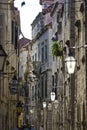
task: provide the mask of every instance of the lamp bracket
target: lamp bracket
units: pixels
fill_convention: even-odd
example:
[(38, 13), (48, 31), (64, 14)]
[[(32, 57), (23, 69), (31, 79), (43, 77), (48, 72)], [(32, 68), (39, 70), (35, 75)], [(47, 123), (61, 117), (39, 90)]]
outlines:
[(83, 48), (87, 48), (87, 45), (81, 45), (83, 46), (78, 46), (68, 47), (71, 49), (76, 49)]

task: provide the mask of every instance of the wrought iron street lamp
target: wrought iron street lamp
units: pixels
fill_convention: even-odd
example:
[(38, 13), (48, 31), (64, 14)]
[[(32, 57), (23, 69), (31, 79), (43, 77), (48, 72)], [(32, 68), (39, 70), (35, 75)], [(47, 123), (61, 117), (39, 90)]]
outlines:
[(43, 108), (46, 108), (46, 102), (44, 100), (43, 104)]
[(46, 107), (47, 105), (46, 101), (43, 101), (43, 113), (44, 111), (43, 115), (44, 113), (43, 118), (43, 126), (44, 130), (46, 130), (47, 124), (46, 125), (47, 117), (47, 111)]
[(3, 71), (4, 66), (5, 62), (7, 56), (1, 44), (0, 46), (0, 72)]
[[(52, 130), (56, 130), (57, 126), (57, 115), (59, 107), (58, 109), (59, 105), (59, 104), (58, 100), (54, 99), (56, 98), (56, 96), (55, 92), (51, 92), (50, 97), (51, 95), (51, 109), (48, 110), (51, 110), (51, 116), (52, 114), (51, 120), (52, 124), (51, 122), (52, 126), (51, 124)], [(54, 126), (54, 124), (55, 124), (55, 125)]]
[(17, 110), (17, 127), (21, 128), (19, 127), (21, 127), (20, 118), (21, 112), (22, 114), (23, 105), (21, 101), (18, 101), (16, 108)]
[(20, 125), (19, 121), (20, 119), (19, 118), (21, 114), (22, 110), (23, 107), (21, 102), (19, 100), (19, 92), (18, 85), (19, 85), (16, 75), (14, 75), (9, 84), (10, 92), (10, 93), (14, 95), (15, 94), (17, 94), (17, 100), (16, 98), (17, 106), (16, 105), (17, 113), (17, 124), (18, 128), (20, 126), (19, 123)]
[(73, 74), (75, 70), (76, 60), (72, 55), (71, 50), (72, 49), (86, 48), (87, 48), (87, 45), (84, 45), (80, 46), (74, 46), (69, 48), (69, 52), (70, 50), (69, 55), (65, 60), (67, 68), (69, 74)]
[(17, 107), (16, 105), (18, 115), (20, 115), (22, 111), (22, 103), (20, 101), (17, 103)]
[(11, 94), (17, 94), (18, 92), (18, 81), (15, 75), (14, 76), (11, 80), (9, 84), (11, 86), (9, 86)]
[(75, 69), (76, 61), (74, 57), (72, 56), (70, 56), (65, 59), (65, 60), (67, 68), (69, 74), (73, 74)]
[(55, 92), (51, 92), (51, 96), (50, 94), (51, 98), (51, 101), (55, 101), (55, 95), (56, 97)]

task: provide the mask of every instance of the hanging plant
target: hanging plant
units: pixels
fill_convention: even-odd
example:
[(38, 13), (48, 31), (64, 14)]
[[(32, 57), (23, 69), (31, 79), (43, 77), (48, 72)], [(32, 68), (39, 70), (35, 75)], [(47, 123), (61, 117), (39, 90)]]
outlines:
[(63, 54), (63, 50), (61, 46), (61, 42), (59, 41), (56, 41), (52, 42), (52, 52), (53, 56), (62, 56)]

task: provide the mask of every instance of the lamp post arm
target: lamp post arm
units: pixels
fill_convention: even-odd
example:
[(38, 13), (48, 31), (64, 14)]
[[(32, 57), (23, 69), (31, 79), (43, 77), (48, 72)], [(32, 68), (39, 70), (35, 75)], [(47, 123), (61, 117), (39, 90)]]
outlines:
[(87, 45), (81, 45), (83, 46), (78, 46), (68, 47), (71, 49), (76, 49), (83, 48), (87, 48)]

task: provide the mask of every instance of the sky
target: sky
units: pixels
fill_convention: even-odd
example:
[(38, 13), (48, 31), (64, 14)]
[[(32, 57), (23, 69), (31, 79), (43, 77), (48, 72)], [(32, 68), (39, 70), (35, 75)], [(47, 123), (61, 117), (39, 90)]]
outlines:
[[(32, 39), (32, 35), (31, 32), (32, 34), (31, 28), (31, 24), (35, 18), (38, 14), (40, 11), (41, 13), (42, 8), (40, 4), (39, 5), (39, 0), (15, 0), (14, 3), (16, 8), (17, 6), (18, 8), (18, 9), (20, 12), (20, 18), (21, 26), (21, 30), (25, 38)], [(21, 6), (21, 3), (24, 1), (25, 3), (25, 5)]]

